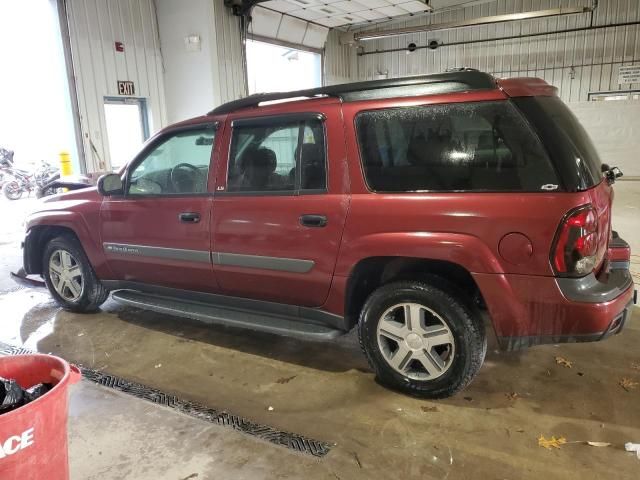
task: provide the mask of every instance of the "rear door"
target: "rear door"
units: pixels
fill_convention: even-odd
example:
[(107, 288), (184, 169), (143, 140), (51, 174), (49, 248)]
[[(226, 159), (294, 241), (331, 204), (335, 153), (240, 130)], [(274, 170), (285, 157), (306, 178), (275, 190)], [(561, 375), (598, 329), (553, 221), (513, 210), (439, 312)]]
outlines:
[(183, 127), (165, 133), (146, 148), (125, 171), (125, 195), (104, 198), (101, 209), (101, 222), (103, 247), (110, 267), (118, 279), (128, 281), (174, 288), (214, 292), (219, 291), (212, 269), (210, 253), (210, 237), (212, 197), (209, 187), (210, 166), (215, 157), (212, 153), (216, 131), (216, 124)]
[(313, 113), (303, 112), (247, 118), (237, 115), (229, 119), (223, 143), (227, 148), (228, 165), (219, 165), (212, 219), (214, 269), (222, 290), (230, 295), (312, 307), (323, 305), (328, 295), (349, 203), (344, 134), (339, 103), (319, 105)]

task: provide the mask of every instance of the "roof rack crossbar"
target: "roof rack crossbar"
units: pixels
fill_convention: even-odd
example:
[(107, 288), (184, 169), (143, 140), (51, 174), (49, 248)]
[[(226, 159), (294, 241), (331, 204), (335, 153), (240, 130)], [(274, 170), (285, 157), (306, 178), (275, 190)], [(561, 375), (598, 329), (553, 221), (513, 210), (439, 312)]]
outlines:
[(226, 114), (241, 109), (258, 107), (261, 103), (296, 98), (336, 97), (341, 99), (351, 93), (357, 92), (390, 89), (397, 87), (408, 87), (429, 84), (443, 84), (443, 93), (451, 90), (446, 87), (452, 83), (461, 84), (469, 90), (489, 89), (496, 88), (495, 80), (490, 74), (468, 69), (457, 71), (437, 74), (349, 83), (295, 91), (254, 94), (244, 98), (228, 102), (217, 107), (210, 111), (208, 115)]

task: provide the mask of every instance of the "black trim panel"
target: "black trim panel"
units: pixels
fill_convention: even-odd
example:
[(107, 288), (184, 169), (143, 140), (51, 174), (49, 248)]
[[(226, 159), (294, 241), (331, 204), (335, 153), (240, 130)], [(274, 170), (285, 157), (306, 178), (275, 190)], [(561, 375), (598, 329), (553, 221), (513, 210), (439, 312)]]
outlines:
[(576, 343), (594, 342), (603, 340), (613, 335), (620, 333), (631, 316), (634, 302), (633, 301), (626, 305), (625, 309), (613, 318), (604, 332), (598, 332), (591, 334), (559, 335), (524, 336), (518, 337), (498, 337), (499, 345), (505, 350), (512, 351), (539, 345), (551, 344)]
[(113, 293), (112, 298), (121, 303), (137, 308), (146, 309), (160, 313), (198, 320), (205, 322), (233, 327), (298, 338), (306, 340), (331, 340), (346, 333), (340, 330), (313, 322), (304, 321), (299, 318), (230, 308), (226, 308), (206, 303), (128, 290), (121, 290)]
[(258, 314), (262, 314), (282, 316), (299, 321), (324, 325), (346, 332), (351, 329), (344, 317), (330, 313), (320, 309), (266, 301), (188, 290), (178, 289), (136, 282), (113, 280), (102, 280), (103, 285), (110, 290), (131, 290), (166, 296), (189, 301), (205, 303), (224, 308), (248, 311)]
[(289, 272), (296, 273), (308, 273), (314, 267), (315, 262), (311, 260), (305, 260), (263, 256), (228, 253), (212, 252), (213, 263), (216, 265), (263, 269)]
[(103, 247), (105, 252), (113, 254), (140, 257), (147, 257), (162, 258), (183, 261), (206, 263), (212, 263), (216, 265), (272, 270), (295, 273), (307, 273), (312, 270), (315, 264), (314, 260), (298, 259), (232, 253), (203, 251), (131, 244), (110, 243), (104, 242)]
[(140, 245), (109, 243), (103, 243), (103, 248), (106, 253), (140, 257), (148, 257), (161, 258), (184, 261), (207, 263), (211, 263), (211, 253), (208, 251), (192, 250)]
[(40, 274), (42, 270), (42, 266), (38, 264), (33, 254), (34, 247), (38, 246), (37, 245), (37, 239), (34, 239), (35, 235), (33, 229), (29, 229), (26, 234), (22, 242), (23, 254), (23, 267), (27, 275), (28, 274)]
[(603, 275), (605, 282), (601, 282), (593, 273), (581, 278), (556, 278), (556, 282), (563, 295), (570, 301), (592, 303), (604, 303), (615, 299), (625, 292), (633, 283), (630, 271), (627, 269), (615, 269)]
[(316, 120), (322, 122), (326, 121), (326, 117), (323, 113), (309, 112), (302, 112), (300, 113), (282, 114), (251, 117), (233, 120), (231, 123), (232, 128), (252, 127), (271, 126), (275, 125), (276, 126), (287, 123), (300, 122), (311, 120)]
[[(427, 84), (433, 85), (435, 87), (431, 93), (450, 93), (452, 89), (451, 84), (457, 85), (458, 91), (493, 89), (497, 88), (494, 77), (489, 74), (477, 71), (459, 71), (437, 74), (349, 83), (296, 91), (261, 94), (256, 94), (220, 105), (207, 114), (211, 115), (224, 114), (247, 108), (257, 107), (264, 102), (301, 97), (309, 98), (326, 96), (340, 98), (349, 101), (376, 98), (388, 98), (399, 95), (392, 90), (398, 87), (417, 87)], [(408, 96), (412, 93), (403, 93)]]
[(322, 195), (327, 193), (329, 189), (309, 189), (307, 190), (275, 190), (271, 191), (267, 190), (261, 191), (217, 191), (214, 195), (218, 197), (225, 196), (235, 196), (242, 197), (240, 196), (251, 197), (278, 196), (293, 196), (316, 195)]
[(609, 263), (609, 266), (611, 270), (618, 270), (620, 269), (625, 270), (629, 270), (630, 268), (630, 261), (613, 261)]
[(471, 89), (467, 84), (458, 82), (445, 82), (443, 83), (431, 83), (413, 86), (406, 86), (390, 87), (383, 90), (376, 89), (345, 93), (341, 97), (346, 102), (350, 102), (371, 100), (383, 98), (408, 97), (443, 94), (466, 91)]

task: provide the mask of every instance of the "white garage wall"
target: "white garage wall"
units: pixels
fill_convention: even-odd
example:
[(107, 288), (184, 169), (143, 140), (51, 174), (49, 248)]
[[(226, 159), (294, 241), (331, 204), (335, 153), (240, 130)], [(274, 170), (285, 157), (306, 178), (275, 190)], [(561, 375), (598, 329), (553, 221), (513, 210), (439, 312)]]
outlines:
[[(439, 48), (435, 50), (421, 49), (409, 54), (405, 51), (358, 56), (356, 71), (351, 80), (375, 78), (378, 73), (386, 72), (391, 77), (441, 72), (448, 68), (464, 66), (483, 70), (502, 77), (525, 76), (541, 77), (560, 88), (560, 96), (567, 102), (585, 101), (589, 92), (629, 89), (640, 89), (640, 84), (618, 86), (617, 79), (619, 66), (640, 62), (640, 25), (518, 39)], [(446, 43), (584, 27), (589, 25), (590, 18), (588, 14), (575, 15), (408, 35), (362, 43), (366, 52), (405, 47), (412, 42), (421, 47), (434, 40)], [(492, 2), (434, 14), (415, 20), (383, 24), (372, 30), (379, 30), (453, 21), (509, 13), (561, 7), (592, 5), (590, 0), (497, 0)], [(640, 6), (638, 0), (600, 0), (594, 16), (594, 25), (640, 21)], [(327, 71), (347, 71), (348, 58), (342, 55), (330, 56), (329, 52), (336, 49), (337, 36), (331, 35), (329, 41), (335, 44), (327, 47)]]
[[(165, 89), (169, 123), (204, 114), (217, 105), (246, 95), (246, 85), (243, 64), (244, 47), (242, 41), (238, 17), (233, 16), (229, 8), (224, 7), (222, 0), (155, 0), (164, 67)], [(199, 50), (188, 51), (185, 45), (185, 36), (198, 35), (201, 41)]]
[[(117, 80), (134, 81), (137, 96), (146, 99), (149, 116), (149, 125), (151, 134), (167, 124), (162, 64), (154, 6), (152, 0), (66, 0), (74, 72), (77, 89), (83, 145), (88, 172), (104, 171), (109, 168), (109, 153), (104, 114), (104, 96), (118, 96)], [(121, 53), (115, 51), (115, 41), (124, 42), (125, 51)]]
[[(210, 36), (210, 26), (213, 22), (210, 0), (190, 0), (186, 2), (177, 2), (173, 0), (155, 0), (160, 35), (161, 47), (165, 70), (164, 75), (168, 122), (172, 123), (205, 113), (214, 103), (214, 84), (212, 68), (212, 42)], [(185, 42), (185, 36), (198, 35), (201, 41), (199, 50), (188, 51)]]
[(634, 177), (640, 178), (640, 101), (608, 101), (606, 102), (582, 102), (569, 104), (571, 108), (590, 135), (598, 151), (603, 162), (613, 166), (618, 166), (623, 172), (625, 178)]

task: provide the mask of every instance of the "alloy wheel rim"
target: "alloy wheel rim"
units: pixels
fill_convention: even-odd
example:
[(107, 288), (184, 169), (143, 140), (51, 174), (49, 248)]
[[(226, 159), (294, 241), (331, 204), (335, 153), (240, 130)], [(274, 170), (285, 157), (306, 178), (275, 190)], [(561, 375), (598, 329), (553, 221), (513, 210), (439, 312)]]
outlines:
[(14, 198), (15, 197), (20, 193), (20, 187), (17, 183), (13, 182), (11, 182), (5, 187), (10, 197)]
[(53, 286), (57, 293), (64, 299), (71, 302), (77, 301), (82, 295), (84, 288), (84, 281), (80, 265), (70, 252), (60, 249), (54, 251), (51, 256), (49, 262), (49, 275)]
[(418, 303), (400, 303), (389, 308), (382, 314), (377, 327), (377, 340), (380, 351), (387, 364), (397, 372), (413, 380), (433, 380), (445, 374), (451, 366), (455, 353), (455, 343), (453, 335), (448, 325), (440, 315), (431, 309)]

